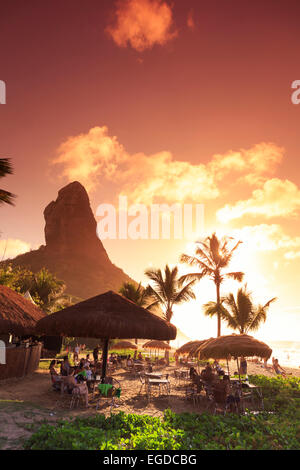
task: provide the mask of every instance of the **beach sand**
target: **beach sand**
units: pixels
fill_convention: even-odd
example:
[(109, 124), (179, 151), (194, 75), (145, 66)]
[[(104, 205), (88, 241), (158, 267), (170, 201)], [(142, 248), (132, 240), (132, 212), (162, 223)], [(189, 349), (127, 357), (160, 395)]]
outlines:
[[(22, 379), (9, 379), (0, 383), (0, 422), (6, 423), (0, 430), (0, 449), (17, 449), (22, 447), (22, 440), (32, 433), (25, 426), (32, 423), (38, 423), (45, 419), (54, 422), (58, 419), (79, 416), (94, 416), (97, 412), (110, 416), (110, 400), (106, 399), (102, 400), (98, 411), (96, 411), (97, 398), (90, 397), (90, 407), (87, 409), (82, 405), (77, 408), (70, 410), (70, 395), (66, 394), (62, 395), (52, 389), (49, 372), (43, 369), (39, 369), (34, 373)], [(162, 417), (165, 409), (170, 408), (173, 412), (180, 413), (184, 412), (199, 413), (206, 411), (210, 412), (205, 398), (195, 405), (186, 399), (185, 392), (187, 383), (176, 383), (174, 376), (175, 364), (168, 367), (160, 368), (153, 370), (169, 375), (169, 380), (171, 384), (171, 391), (169, 396), (158, 396), (157, 392), (148, 400), (144, 388), (139, 395), (141, 384), (140, 379), (124, 369), (119, 369), (112, 375), (121, 382), (122, 394), (118, 401), (119, 407), (113, 409), (113, 414), (121, 411), (128, 413), (145, 414), (158, 417)], [(263, 369), (260, 365), (248, 361), (248, 375), (264, 375), (270, 377), (277, 377), (273, 371)], [(288, 377), (293, 376), (300, 377), (300, 369), (285, 368)], [(231, 374), (236, 371), (236, 363), (232, 360), (229, 365)]]
[[(165, 407), (167, 401), (172, 409), (177, 412), (186, 411), (190, 411), (194, 409), (192, 405), (185, 400), (185, 384), (182, 382), (179, 386), (176, 382), (174, 376), (174, 370), (179, 368), (174, 365), (167, 367), (158, 367), (154, 368), (154, 372), (160, 372), (163, 374), (169, 374), (169, 380), (171, 384), (171, 393), (169, 398), (155, 397), (149, 403), (143, 389), (139, 395), (139, 391), (142, 385), (138, 376), (136, 377), (131, 373), (121, 368), (116, 370), (112, 375), (121, 383), (122, 392), (120, 401), (122, 405), (120, 409), (127, 412), (139, 412), (153, 414), (160, 414)], [(53, 391), (50, 381), (50, 375), (48, 370), (38, 369), (36, 372), (21, 379), (11, 379), (0, 382), (0, 400), (16, 400), (26, 402), (51, 409), (63, 409), (64, 407), (59, 405), (63, 402), (60, 393)], [(248, 375), (264, 375), (268, 377), (277, 377), (273, 370), (266, 370), (259, 364), (248, 361)], [(300, 378), (300, 369), (284, 367), (287, 373), (287, 377), (295, 376)], [(229, 365), (231, 376), (237, 369), (236, 361), (230, 361)], [(227, 373), (226, 362), (220, 361)]]

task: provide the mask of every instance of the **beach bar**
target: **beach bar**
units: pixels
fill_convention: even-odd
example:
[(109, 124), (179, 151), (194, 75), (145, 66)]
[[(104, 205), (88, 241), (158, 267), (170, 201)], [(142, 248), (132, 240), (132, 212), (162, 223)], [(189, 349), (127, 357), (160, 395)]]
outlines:
[[(0, 365), (0, 380), (11, 378), (15, 378), (22, 377), (33, 372), (38, 368), (42, 347), (42, 343), (30, 341), (30, 335), (35, 335), (35, 328), (37, 321), (47, 316), (37, 306), (25, 298), (20, 294), (5, 286), (0, 286), (0, 335), (2, 350)], [(25, 341), (21, 339), (27, 337)], [(16, 341), (12, 340), (17, 337)]]

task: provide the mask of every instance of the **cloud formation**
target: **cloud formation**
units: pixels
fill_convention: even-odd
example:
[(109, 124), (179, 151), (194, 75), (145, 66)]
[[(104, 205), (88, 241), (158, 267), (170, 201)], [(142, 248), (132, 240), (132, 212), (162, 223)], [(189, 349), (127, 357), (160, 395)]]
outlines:
[(222, 222), (226, 223), (232, 220), (241, 218), (250, 215), (254, 217), (261, 216), (268, 218), (281, 217), (292, 217), (296, 215), (300, 208), (300, 191), (295, 184), (288, 180), (282, 180), (277, 178), (273, 178), (266, 181), (261, 189), (254, 190), (250, 199), (239, 201), (233, 205), (227, 204), (217, 212), (217, 218)]
[(259, 251), (266, 252), (290, 249), (294, 248), (295, 249), (300, 248), (300, 237), (293, 237), (285, 233), (282, 227), (278, 224), (258, 224), (260, 225), (249, 226), (245, 226), (240, 229), (236, 229), (232, 231), (234, 237), (243, 241), (249, 249), (249, 245), (253, 251)]
[(196, 26), (195, 23), (194, 17), (194, 13), (192, 9), (188, 12), (187, 19), (187, 25), (190, 30), (194, 31)]
[(228, 191), (226, 176), (236, 174), (237, 179), (244, 177), (249, 174), (249, 168), (253, 172), (253, 176), (259, 178), (264, 177), (264, 172), (272, 172), (273, 167), (280, 161), (283, 150), (273, 144), (262, 143), (247, 150), (231, 151), (223, 155), (214, 155), (207, 164), (195, 164), (185, 161), (176, 160), (170, 151), (163, 151), (150, 155), (141, 152), (134, 154), (129, 154), (115, 136), (109, 136), (107, 126), (91, 128), (87, 133), (71, 137), (61, 144), (58, 150), (58, 156), (52, 163), (60, 165), (60, 175), (71, 181), (78, 180), (90, 191), (100, 187), (103, 183), (107, 182), (114, 186), (116, 193), (128, 195), (130, 202), (149, 204), (156, 202), (194, 202), (201, 203), (219, 198), (223, 191)]
[(263, 184), (266, 179), (266, 175), (272, 175), (282, 160), (284, 153), (284, 149), (272, 143), (268, 143), (262, 142), (249, 149), (241, 149), (238, 151), (230, 151), (225, 154), (218, 155), (214, 155), (210, 164), (211, 170), (215, 172), (216, 178), (220, 179), (234, 171), (242, 175), (242, 180), (252, 185)]
[(15, 257), (21, 254), (29, 251), (31, 247), (32, 246), (28, 243), (18, 239), (1, 239), (0, 242), (0, 259), (10, 259)]
[(174, 27), (174, 21), (171, 7), (166, 1), (158, 0), (119, 0), (116, 4), (116, 8), (114, 12), (114, 18), (113, 23), (107, 26), (106, 31), (118, 46), (123, 47), (127, 47), (128, 45), (139, 52), (142, 52), (156, 45), (164, 45), (178, 35)]

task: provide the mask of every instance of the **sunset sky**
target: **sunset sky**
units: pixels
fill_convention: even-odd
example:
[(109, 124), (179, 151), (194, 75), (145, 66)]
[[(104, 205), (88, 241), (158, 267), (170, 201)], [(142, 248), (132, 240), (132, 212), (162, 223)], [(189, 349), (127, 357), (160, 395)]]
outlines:
[[(77, 179), (87, 188), (94, 213), (100, 203), (118, 204), (118, 195), (126, 195), (130, 204), (177, 203), (204, 204), (204, 232), (198, 235), (198, 240), (215, 231), (244, 241), (233, 260), (232, 268), (246, 272), (245, 279), (257, 303), (264, 303), (274, 296), (279, 298), (270, 310), (267, 322), (255, 335), (262, 339), (300, 340), (300, 244), (299, 223), (300, 201), (300, 143), (299, 138), (300, 106), (291, 102), (291, 83), (299, 78), (300, 4), (298, 0), (207, 1), (119, 0), (2, 0), (0, 15), (0, 80), (5, 81), (7, 89), (6, 105), (0, 105), (0, 157), (12, 158), (14, 174), (0, 181), (1, 188), (10, 190), (17, 195), (15, 207), (1, 205), (0, 213), (0, 254), (11, 257), (44, 244), (44, 208), (64, 185)], [(166, 263), (177, 264), (181, 253), (192, 250), (193, 236), (178, 240), (103, 240), (104, 245), (111, 260), (137, 281), (146, 282), (144, 270), (150, 266), (163, 268)], [(202, 281), (197, 287), (197, 301), (175, 309), (174, 323), (193, 340), (216, 336), (216, 319), (207, 319), (202, 315), (201, 304), (216, 298), (212, 281)], [(224, 284), (223, 293), (237, 290), (238, 283)], [(188, 269), (181, 264), (180, 273)], [(231, 331), (223, 326), (222, 333)]]

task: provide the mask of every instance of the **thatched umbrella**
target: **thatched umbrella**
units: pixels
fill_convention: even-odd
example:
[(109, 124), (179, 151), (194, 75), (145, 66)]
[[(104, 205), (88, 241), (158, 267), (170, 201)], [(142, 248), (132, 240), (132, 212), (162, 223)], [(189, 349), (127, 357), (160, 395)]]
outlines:
[(190, 341), (186, 343), (176, 350), (176, 353), (179, 355), (183, 355), (187, 354), (190, 356), (194, 355), (195, 351), (197, 351), (199, 347), (207, 341), (208, 340), (196, 340), (194, 341)]
[(35, 327), (38, 321), (46, 317), (46, 314), (33, 303), (22, 296), (13, 290), (0, 284), (0, 335), (13, 334), (20, 336), (32, 335), (36, 334)]
[(201, 359), (207, 359), (211, 358), (218, 359), (227, 359), (232, 357), (236, 358), (238, 367), (239, 370), (238, 357), (242, 356), (247, 357), (255, 356), (268, 359), (272, 353), (272, 349), (266, 344), (257, 340), (251, 336), (244, 334), (237, 335), (233, 334), (231, 335), (223, 336), (206, 341), (203, 345), (199, 347), (195, 353)]
[[(153, 350), (154, 348), (155, 352), (155, 358), (156, 356), (156, 351), (159, 350), (170, 350), (171, 348), (169, 344), (162, 341), (153, 340), (148, 342), (143, 345), (143, 348)], [(151, 353), (150, 354), (151, 356)]]
[(110, 349), (115, 349), (119, 350), (124, 349), (131, 349), (136, 350), (138, 349), (137, 345), (134, 344), (129, 341), (123, 340), (124, 341), (120, 341), (112, 345)]
[(54, 313), (39, 321), (37, 325), (37, 331), (44, 334), (76, 337), (103, 338), (103, 356), (102, 381), (105, 377), (109, 339), (118, 338), (149, 338), (161, 340), (171, 340), (176, 338), (177, 331), (175, 326), (165, 321), (159, 317), (122, 296), (112, 291), (96, 296)]

